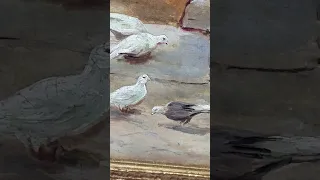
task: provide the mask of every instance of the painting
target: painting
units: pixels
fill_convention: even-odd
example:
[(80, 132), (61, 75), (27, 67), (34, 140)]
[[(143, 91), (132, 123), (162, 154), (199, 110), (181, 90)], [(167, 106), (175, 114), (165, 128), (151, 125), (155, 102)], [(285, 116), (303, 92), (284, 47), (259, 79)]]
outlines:
[(212, 53), (211, 79), (213, 83), (211, 87), (212, 96), (211, 111), (211, 178), (218, 180), (224, 179), (255, 180), (296, 180), (305, 179), (316, 180), (320, 167), (319, 159), (320, 145), (319, 107), (320, 98), (318, 94), (320, 87), (318, 81), (320, 77), (319, 66), (319, 39), (320, 35), (319, 26), (319, 1), (255, 0), (225, 0), (221, 1), (212, 1), (212, 18), (211, 22), (213, 34), (211, 43)]
[(110, 7), (110, 138), (111, 178), (142, 177), (149, 179), (174, 179), (178, 176), (188, 179), (209, 179), (210, 153), (210, 48), (210, 0), (195, 0), (191, 2), (184, 0), (160, 0), (144, 1), (138, 0), (126, 1), (110, 0)]
[(0, 130), (1, 134), (0, 143), (0, 149), (2, 161), (0, 165), (0, 179), (12, 179), (73, 180), (84, 179), (105, 180), (109, 175), (109, 138), (109, 134), (109, 108), (109, 55), (104, 48), (104, 43), (109, 42), (106, 23), (109, 19), (106, 15), (106, 4), (83, 4), (85, 1), (10, 0), (0, 1), (0, 10), (2, 27), (0, 31), (0, 53), (2, 57), (0, 61)]

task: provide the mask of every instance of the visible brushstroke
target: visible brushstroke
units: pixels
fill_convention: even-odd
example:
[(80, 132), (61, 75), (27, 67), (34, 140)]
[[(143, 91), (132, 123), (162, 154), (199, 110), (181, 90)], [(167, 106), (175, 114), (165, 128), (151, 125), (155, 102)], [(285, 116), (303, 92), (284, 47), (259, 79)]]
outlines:
[(294, 73), (309, 72), (314, 70), (318, 68), (317, 66), (309, 67), (300, 67), (296, 68), (282, 69), (272, 68), (254, 67), (249, 67), (237, 66), (225, 64), (220, 63), (212, 61), (211, 63), (217, 66), (219, 66), (226, 70), (246, 70), (262, 72), (282, 73)]

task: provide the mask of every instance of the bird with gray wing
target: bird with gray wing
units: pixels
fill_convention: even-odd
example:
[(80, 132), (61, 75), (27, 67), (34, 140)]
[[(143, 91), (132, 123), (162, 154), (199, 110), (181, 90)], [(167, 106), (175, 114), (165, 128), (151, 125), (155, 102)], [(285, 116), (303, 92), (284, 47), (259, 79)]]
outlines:
[(110, 31), (114, 34), (117, 39), (122, 39), (128, 36), (141, 33), (146, 33), (148, 32), (146, 28), (142, 22), (137, 18), (122, 14), (116, 13), (110, 13)]
[(279, 134), (262, 134), (250, 131), (221, 126), (213, 125), (210, 128), (210, 135), (211, 133), (210, 143), (214, 144), (210, 150), (210, 161), (211, 169), (214, 172), (211, 177), (216, 180), (262, 180), (265, 175), (271, 172), (291, 164), (310, 162), (320, 162), (320, 137), (296, 136), (283, 136)]
[(192, 118), (196, 115), (203, 113), (210, 113), (210, 105), (198, 105), (189, 103), (174, 101), (175, 102), (170, 102), (168, 103), (164, 106), (153, 106), (151, 115), (156, 114), (162, 114), (166, 116), (169, 119), (176, 121), (180, 121), (180, 124), (185, 124), (189, 123)]
[(154, 50), (160, 45), (164, 44), (168, 44), (168, 39), (166, 35), (160, 35), (156, 36), (148, 33), (139, 33), (141, 34), (132, 35), (126, 38), (110, 49), (110, 60), (111, 60), (124, 57), (125, 58), (129, 57), (133, 58), (137, 58), (145, 56), (149, 56), (153, 50)]
[(146, 84), (150, 79), (147, 74), (140, 75), (137, 81), (136, 84), (129, 86), (125, 86), (118, 89), (110, 94), (110, 105), (118, 107), (120, 111), (125, 112), (129, 112), (131, 109), (133, 107), (140, 104), (143, 101), (147, 94), (147, 91)]
[(109, 88), (107, 85), (109, 82), (109, 71), (110, 65), (108, 60), (109, 54), (106, 52), (105, 45), (101, 45), (94, 48), (91, 52), (88, 63), (81, 74), (62, 77), (52, 77), (41, 80), (19, 91), (14, 95), (5, 99), (0, 102), (0, 132), (6, 134), (13, 133), (22, 142), (32, 155), (39, 159), (54, 161), (59, 159), (60, 153), (67, 151), (58, 142), (59, 139), (66, 136), (74, 136), (82, 133), (94, 126), (103, 120), (108, 116), (109, 105), (108, 100), (109, 94)]

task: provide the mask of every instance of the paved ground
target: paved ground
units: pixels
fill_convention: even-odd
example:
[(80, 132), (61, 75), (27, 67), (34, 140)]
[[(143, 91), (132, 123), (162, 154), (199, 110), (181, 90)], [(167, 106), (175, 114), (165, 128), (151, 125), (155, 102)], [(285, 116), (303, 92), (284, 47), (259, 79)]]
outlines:
[[(219, 124), (266, 133), (277, 133), (315, 136), (320, 134), (319, 123), (319, 70), (316, 68), (310, 71), (304, 70), (294, 73), (283, 71), (276, 72), (272, 71), (268, 72), (257, 69), (245, 70), (228, 66), (214, 65), (213, 61), (241, 67), (273, 69), (290, 69), (308, 66), (315, 67), (317, 63), (314, 58), (317, 57), (316, 44), (313, 38), (319, 36), (313, 28), (317, 23), (313, 4), (299, 4), (297, 0), (288, 8), (284, 1), (280, 1), (286, 10), (272, 8), (272, 4), (262, 11), (255, 11), (258, 15), (253, 18), (243, 12), (251, 12), (243, 9), (255, 7), (266, 7), (248, 0), (228, 8), (228, 0), (215, 5), (221, 16), (214, 16), (215, 30), (221, 36), (213, 42), (216, 52), (211, 64), (212, 98), (211, 105), (213, 122), (211, 125)], [(81, 5), (73, 6), (67, 3), (43, 3), (35, 1), (25, 1), (12, 0), (0, 2), (1, 24), (0, 35), (17, 37), (21, 40), (0, 40), (0, 49), (2, 56), (0, 63), (0, 100), (8, 96), (38, 80), (51, 76), (76, 74), (82, 71), (92, 47), (105, 41), (107, 29), (103, 23), (108, 21), (102, 8), (92, 5), (96, 11), (86, 9)], [(194, 118), (186, 128), (173, 130), (171, 122), (162, 116), (150, 115), (150, 107), (156, 104), (163, 104), (173, 99), (196, 102), (204, 100), (210, 102), (209, 84), (201, 85), (181, 84), (167, 81), (153, 81), (148, 84), (149, 94), (145, 102), (136, 108), (142, 113), (125, 117), (114, 110), (111, 112), (114, 135), (111, 140), (112, 155), (125, 158), (156, 158), (156, 160), (169, 158), (179, 163), (183, 157), (192, 157), (188, 160), (184, 159), (184, 163), (199, 160), (191, 163), (209, 163), (206, 159), (208, 151), (208, 115), (202, 115)], [(3, 156), (0, 179), (63, 179), (79, 179), (79, 175), (86, 179), (91, 179), (94, 175), (96, 179), (105, 179), (106, 175), (103, 167), (90, 168), (84, 167), (70, 167), (59, 165), (45, 165), (34, 161), (27, 156), (22, 145), (17, 141), (9, 137), (2, 137), (0, 151)], [(304, 179), (316, 177), (319, 164), (306, 163), (279, 169), (265, 176), (265, 180), (272, 179)], [(79, 147), (91, 150), (101, 154), (109, 154), (105, 147), (107, 131), (102, 131), (99, 135)], [(278, 20), (272, 28), (265, 28), (261, 20), (265, 20), (264, 12), (295, 12), (300, 6), (305, 10), (295, 16), (280, 16), (285, 18)], [(134, 83), (139, 74), (136, 69), (128, 69), (131, 75), (111, 74), (112, 83), (111, 91), (123, 85)], [(173, 17), (168, 16), (161, 24), (176, 22), (177, 15)], [(236, 21), (237, 16), (249, 20), (244, 22)], [(166, 146), (171, 151), (165, 151), (158, 146)], [(288, 26), (279, 26), (283, 22), (291, 22)], [(146, 142), (150, 142), (151, 146), (139, 146)], [(205, 76), (197, 74), (200, 80), (204, 80)], [(277, 34), (269, 32), (280, 32), (274, 37), (267, 34)], [(120, 67), (130, 65), (122, 63)], [(277, 58), (269, 58), (278, 54)], [(289, 57), (295, 57), (292, 62)], [(152, 154), (146, 157), (146, 152)], [(249, 23), (243, 27), (242, 23)], [(302, 25), (296, 22), (307, 23)], [(115, 80), (121, 78), (121, 82)]]
[[(178, 124), (160, 115), (151, 116), (151, 110), (153, 106), (166, 104), (171, 101), (182, 101), (194, 103), (210, 103), (210, 86), (208, 81), (209, 69), (209, 42), (208, 38), (198, 33), (190, 33), (171, 26), (147, 24), (148, 30), (154, 34), (166, 34), (169, 39), (169, 45), (161, 47), (152, 54), (152, 58), (143, 63), (133, 64), (127, 61), (119, 60), (115, 60), (110, 63), (111, 67), (111, 91), (123, 86), (134, 84), (139, 75), (146, 73), (153, 79), (147, 85), (149, 92), (145, 101), (137, 107), (139, 114), (129, 115), (125, 115), (121, 113), (116, 109), (111, 111), (110, 138), (111, 136), (111, 158), (117, 158), (160, 161), (170, 163), (196, 164), (205, 165), (209, 165), (210, 139), (210, 121), (209, 114), (196, 116), (187, 126), (176, 129), (171, 129)], [(111, 33), (111, 46), (117, 42)]]
[[(111, 143), (110, 145), (112, 158), (136, 159), (141, 160), (151, 160), (174, 163), (198, 164), (205, 165), (209, 163), (210, 141), (210, 119), (208, 114), (196, 116), (190, 123), (184, 127), (173, 129), (178, 124), (167, 119), (163, 116), (159, 115), (151, 115), (151, 108), (156, 105), (161, 105), (174, 100), (190, 102), (205, 102), (209, 103), (209, 85), (184, 85), (173, 83), (160, 83), (152, 81), (148, 83), (148, 89), (149, 93), (146, 99), (141, 105), (136, 108), (140, 113), (132, 115), (125, 115), (121, 113), (116, 109), (111, 111), (110, 136)], [(133, 84), (136, 79), (126, 76), (111, 75), (111, 89), (113, 90), (124, 85)]]

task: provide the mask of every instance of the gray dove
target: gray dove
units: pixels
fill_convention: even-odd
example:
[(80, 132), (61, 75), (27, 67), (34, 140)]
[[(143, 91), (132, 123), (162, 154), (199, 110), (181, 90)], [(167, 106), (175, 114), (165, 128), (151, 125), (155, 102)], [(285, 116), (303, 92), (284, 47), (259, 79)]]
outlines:
[(215, 145), (210, 148), (210, 160), (211, 170), (216, 173), (211, 174), (211, 178), (218, 180), (262, 180), (265, 175), (272, 171), (279, 169), (284, 166), (291, 164), (309, 162), (316, 162), (320, 160), (320, 137), (296, 136), (282, 136), (278, 134), (262, 134), (250, 131), (236, 129), (224, 126), (211, 125), (210, 130), (211, 137), (210, 139), (210, 143)]
[(115, 13), (110, 13), (110, 31), (114, 34), (117, 39), (122, 39), (130, 35), (132, 35), (142, 33), (146, 33), (148, 32), (146, 28), (142, 22), (137, 18), (129, 16), (123, 14)]
[(150, 52), (156, 49), (158, 45), (164, 44), (168, 44), (168, 39), (166, 35), (161, 35), (155, 36), (151, 34), (147, 33), (139, 33), (141, 34), (132, 35), (126, 38), (113, 47), (111, 48), (110, 52), (111, 52), (110, 56), (110, 60), (123, 57), (127, 57), (136, 58), (144, 56), (148, 56), (152, 53)]
[(93, 49), (90, 54), (88, 63), (82, 73), (78, 75), (74, 75), (63, 77), (52, 77), (41, 80), (19, 91), (14, 95), (4, 100), (0, 101), (0, 126), (2, 133), (13, 133), (22, 142), (32, 155), (39, 159), (55, 161), (59, 157), (59, 153), (63, 152), (64, 148), (57, 143), (59, 138), (76, 135), (85, 131), (89, 128), (100, 122), (108, 115), (109, 105), (108, 101), (109, 95), (109, 88), (107, 85), (109, 82), (109, 63), (108, 59), (109, 54), (106, 52), (105, 45), (100, 45)]
[(198, 105), (189, 103), (174, 101), (175, 102), (170, 102), (168, 103), (164, 106), (156, 106), (152, 108), (152, 115), (155, 114), (162, 114), (166, 116), (169, 119), (176, 121), (180, 121), (180, 124), (184, 123), (183, 124), (183, 125), (189, 123), (192, 118), (196, 115), (200, 114), (201, 113), (210, 113), (210, 106), (208, 105)]
[(112, 105), (118, 107), (120, 111), (125, 112), (129, 112), (131, 108), (135, 106), (140, 104), (144, 99), (147, 94), (147, 91), (146, 84), (150, 78), (145, 74), (144, 74), (140, 76), (139, 77), (136, 83), (136, 84), (129, 86), (125, 86), (118, 89), (110, 94), (110, 105)]

